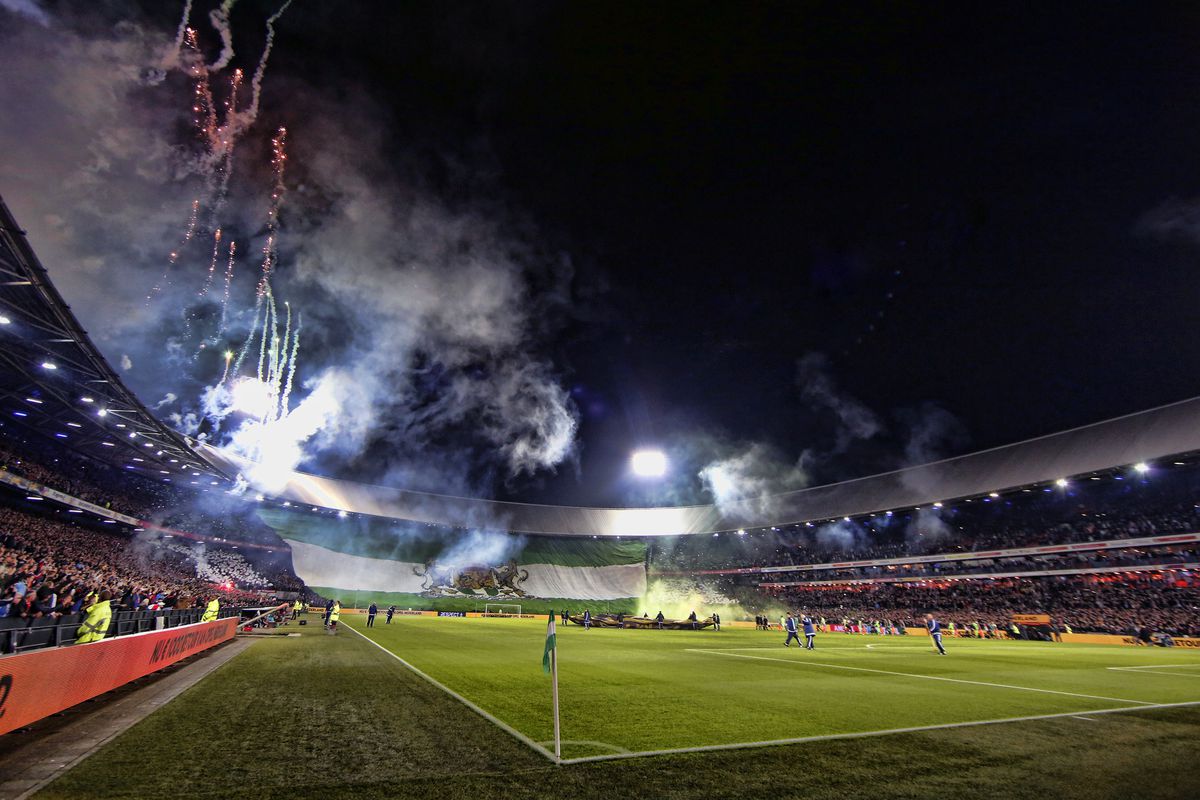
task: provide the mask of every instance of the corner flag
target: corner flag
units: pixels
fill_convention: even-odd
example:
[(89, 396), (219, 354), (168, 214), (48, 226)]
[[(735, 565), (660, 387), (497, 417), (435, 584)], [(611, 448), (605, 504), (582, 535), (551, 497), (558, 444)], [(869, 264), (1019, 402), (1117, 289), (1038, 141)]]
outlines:
[(551, 661), (552, 653), (556, 648), (556, 626), (554, 613), (550, 613), (549, 617), (542, 665), (545, 673), (551, 673)]

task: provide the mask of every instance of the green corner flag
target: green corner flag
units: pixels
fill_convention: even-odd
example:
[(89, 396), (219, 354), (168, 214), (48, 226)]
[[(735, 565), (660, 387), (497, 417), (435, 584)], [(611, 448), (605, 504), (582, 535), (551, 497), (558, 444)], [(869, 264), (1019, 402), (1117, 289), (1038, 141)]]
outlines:
[(556, 647), (556, 632), (555, 617), (554, 613), (550, 613), (549, 618), (542, 665), (544, 672), (549, 673), (551, 670), (551, 653)]

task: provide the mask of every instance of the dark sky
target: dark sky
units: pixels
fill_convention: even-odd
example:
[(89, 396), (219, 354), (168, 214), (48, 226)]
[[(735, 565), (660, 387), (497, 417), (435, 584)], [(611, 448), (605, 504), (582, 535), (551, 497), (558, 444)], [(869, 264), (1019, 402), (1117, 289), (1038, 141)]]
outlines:
[[(630, 448), (711, 430), (736, 441), (769, 441), (792, 460), (806, 447), (827, 447), (833, 421), (808, 410), (796, 385), (796, 363), (808, 352), (824, 353), (836, 381), (888, 423), (885, 449), (903, 447), (897, 413), (932, 400), (959, 418), (969, 434), (958, 450), (988, 447), (1190, 397), (1200, 392), (1194, 317), (1199, 297), (1194, 245), (1157, 234), (1145, 220), (1156, 208), (1200, 197), (1200, 11), (1186, 4), (1059, 4), (963, 10), (956, 5), (761, 3), (327, 3), (299, 0), (281, 25), (270, 79), (289, 76), (368, 95), (392, 117), (388, 130), (397, 153), (418, 154), (430, 182), (452, 201), (485, 192), (529, 222), (547, 247), (567, 254), (576, 268), (574, 314), (555, 337), (552, 355), (581, 412), (579, 468), (510, 491), (519, 499), (605, 504), (625, 501), (621, 476)], [(825, 479), (869, 471), (887, 459), (849, 455), (816, 475)], [(260, 2), (237, 7), (248, 19), (274, 7)]]

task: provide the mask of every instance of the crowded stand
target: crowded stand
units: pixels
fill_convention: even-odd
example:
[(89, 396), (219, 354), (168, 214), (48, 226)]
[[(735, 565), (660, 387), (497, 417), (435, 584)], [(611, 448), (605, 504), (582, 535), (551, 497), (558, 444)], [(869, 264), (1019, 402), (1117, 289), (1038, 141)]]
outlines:
[(937, 577), (967, 574), (1026, 573), (1073, 570), (1084, 571), (1101, 571), (1122, 568), (1183, 566), (1200, 564), (1200, 542), (1187, 545), (1174, 545), (1118, 548), (1086, 552), (976, 559), (956, 559), (952, 561), (877, 565), (849, 568), (769, 573), (772, 580), (854, 581), (878, 579), (901, 579), (917, 577)]
[[(198, 488), (179, 486), (116, 468), (75, 453), (52, 442), (21, 436), (18, 431), (4, 430), (5, 439), (0, 440), (0, 469), (107, 509), (153, 523), (156, 528), (172, 532), (159, 537), (162, 542), (173, 537), (209, 544), (210, 557), (196, 567), (219, 583), (231, 582), (245, 588), (274, 588), (283, 591), (302, 591), (303, 583), (292, 571), (286, 549), (276, 533), (254, 515), (253, 504), (222, 502), (224, 492), (217, 492), (205, 503), (198, 502)], [(241, 555), (228, 551), (240, 545), (247, 550)], [(252, 552), (256, 565), (245, 564), (248, 554)]]
[(1063, 488), (1018, 489), (1004, 497), (975, 498), (938, 508), (874, 514), (855, 519), (802, 524), (709, 537), (671, 537), (651, 544), (650, 565), (663, 573), (810, 565), (850, 560), (889, 559), (944, 553), (950, 555), (977, 551), (1114, 540), (1200, 531), (1200, 470), (1193, 465), (1173, 466), (1142, 475), (1106, 477), (1100, 480), (1083, 479)]
[[(174, 550), (164, 549), (142, 540), (7, 508), (0, 508), (0, 586), (0, 617), (15, 616), (30, 618), (55, 614), (77, 613), (86, 595), (108, 589), (122, 607), (153, 609), (157, 607), (184, 608), (195, 606), (197, 599), (214, 594), (216, 581), (197, 576), (195, 561)], [(259, 595), (237, 589), (225, 589), (221, 594), (229, 604), (256, 602)]]
[(1178, 636), (1200, 636), (1200, 580), (1189, 571), (1172, 571), (1156, 574), (1079, 575), (1013, 579), (949, 580), (902, 583), (873, 583), (836, 586), (816, 585), (768, 588), (768, 597), (785, 606), (834, 619), (874, 619), (884, 616), (911, 627), (921, 627), (921, 616), (933, 608), (944, 622), (963, 627), (976, 622), (1008, 629), (1014, 614), (1045, 613), (1072, 631), (1132, 635), (1146, 628)]
[(78, 454), (54, 443), (26, 437), (8, 428), (0, 445), (0, 470), (120, 515), (145, 520), (145, 528), (128, 525), (97, 512), (7, 486), (0, 488), (0, 650), (10, 651), (70, 642), (89, 608), (106, 599), (112, 611), (113, 633), (137, 632), (147, 625), (173, 625), (200, 621), (213, 602), (230, 614), (240, 606), (258, 607), (280, 593), (302, 593), (305, 585), (291, 570), (290, 555), (275, 533), (253, 515), (254, 503), (218, 503), (223, 513), (204, 513), (203, 506), (219, 507), (214, 501), (197, 502), (200, 491), (122, 470)]

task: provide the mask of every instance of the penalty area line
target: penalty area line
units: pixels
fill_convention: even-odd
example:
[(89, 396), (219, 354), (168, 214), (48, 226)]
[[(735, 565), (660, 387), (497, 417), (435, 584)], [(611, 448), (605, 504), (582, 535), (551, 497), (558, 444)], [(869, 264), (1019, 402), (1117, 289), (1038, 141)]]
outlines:
[(609, 754), (563, 759), (560, 763), (564, 765), (634, 758), (779, 746), (822, 741), (844, 740), (970, 727), (1055, 719), (1070, 717), (1082, 719), (1101, 714), (1111, 714), (1183, 707), (1200, 706), (1200, 701), (1183, 702), (1069, 712), (960, 722), (859, 732), (828, 734), (782, 739), (642, 751), (623, 754)]
[(1136, 704), (1144, 707), (1155, 706), (1153, 702), (1086, 694), (1039, 688), (947, 677), (852, 666), (774, 657), (748, 655), (737, 653), (698, 649), (690, 649), (686, 651), (737, 658), (770, 661), (805, 666), (889, 675), (919, 679), (956, 683), (1067, 696), (1098, 700)]
[(348, 624), (347, 628), (366, 641), (401, 663), (405, 667), (466, 706), (470, 709), (554, 763), (561, 763), (551, 751), (493, 715), (476, 704), (438, 681), (398, 655), (372, 640)]

